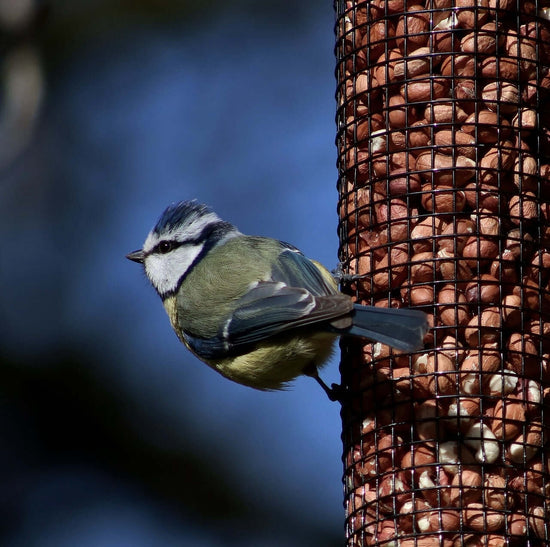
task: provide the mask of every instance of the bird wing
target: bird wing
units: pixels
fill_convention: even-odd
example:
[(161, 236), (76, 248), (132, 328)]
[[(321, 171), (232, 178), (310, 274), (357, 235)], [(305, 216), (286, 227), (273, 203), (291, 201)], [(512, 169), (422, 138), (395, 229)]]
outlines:
[(333, 294), (339, 294), (334, 280), (329, 272), (320, 264), (307, 258), (296, 248), (289, 244), (280, 241), (281, 251), (272, 267), (271, 276), (272, 281), (285, 283), (289, 287), (297, 287), (306, 289), (312, 294), (317, 296)]
[[(352, 301), (349, 297), (339, 293), (325, 279), (316, 266), (299, 252), (285, 248), (273, 268), (270, 280), (256, 282), (237, 302), (234, 309), (216, 336), (207, 339), (195, 337), (189, 333), (183, 332), (186, 343), (198, 356), (207, 359), (242, 353), (251, 345), (289, 330), (332, 320), (350, 313), (353, 309)], [(288, 286), (293, 282), (298, 286)]]
[(239, 300), (238, 305), (227, 322), (222, 336), (232, 345), (247, 344), (259, 341), (287, 330), (306, 326), (336, 318), (351, 312), (353, 304), (349, 297), (342, 295), (315, 296), (305, 289), (287, 286), (281, 282), (259, 282), (255, 287)]
[(268, 282), (260, 282), (239, 300), (237, 306), (217, 336), (207, 339), (199, 338), (183, 332), (183, 336), (188, 346), (200, 357), (210, 359), (243, 353), (251, 345), (286, 331), (331, 320), (349, 313), (353, 308), (352, 300), (344, 295), (314, 296), (305, 289), (288, 287), (282, 283)]

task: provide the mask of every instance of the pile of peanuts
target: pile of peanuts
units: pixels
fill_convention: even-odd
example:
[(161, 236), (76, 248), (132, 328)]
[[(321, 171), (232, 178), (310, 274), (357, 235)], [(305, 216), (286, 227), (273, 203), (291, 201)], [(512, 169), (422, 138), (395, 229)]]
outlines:
[(351, 369), (361, 375), (349, 384), (359, 395), (342, 411), (350, 430), (344, 432), (346, 501), (349, 545), (550, 545), (550, 193), (550, 6), (535, 1), (487, 0), (383, 0), (353, 1), (337, 4), (337, 55), (341, 234), (344, 240), (343, 259), (350, 273), (364, 276), (353, 285), (360, 303), (422, 309), (428, 313), (433, 327), (426, 340), (426, 351), (402, 356), (379, 344), (367, 344)]

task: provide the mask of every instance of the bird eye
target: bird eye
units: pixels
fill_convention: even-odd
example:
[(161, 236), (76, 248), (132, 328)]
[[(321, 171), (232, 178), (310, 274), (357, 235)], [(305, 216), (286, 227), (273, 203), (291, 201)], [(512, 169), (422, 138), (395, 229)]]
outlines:
[(158, 246), (158, 250), (161, 254), (165, 254), (171, 251), (173, 247), (172, 242), (168, 241), (161, 241)]

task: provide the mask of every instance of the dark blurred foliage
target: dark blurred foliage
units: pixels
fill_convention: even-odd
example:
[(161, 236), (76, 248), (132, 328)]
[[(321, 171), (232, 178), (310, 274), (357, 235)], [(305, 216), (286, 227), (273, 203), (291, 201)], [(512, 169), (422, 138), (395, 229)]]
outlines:
[(128, 545), (329, 546), (341, 544), (340, 459), (338, 406), (328, 402), (311, 380), (300, 380), (292, 392), (267, 395), (233, 385), (193, 360), (176, 341), (159, 302), (134, 263), (125, 263), (123, 255), (140, 245), (155, 218), (171, 200), (194, 197), (207, 201), (244, 231), (288, 239), (330, 266), (336, 261), (332, 5), (309, 1), (290, 3), (279, 0), (219, 2), (80, 0), (64, 1), (0, 0), (1, 59), (0, 166), (0, 287), (0, 367), (0, 454), (3, 496), (0, 505), (0, 544), (11, 546), (111, 546)]
[[(108, 481), (122, 483), (152, 503), (166, 510), (171, 520), (192, 521), (194, 526), (208, 528), (208, 536), (218, 536), (220, 543), (237, 545), (247, 543), (246, 534), (255, 534), (253, 523), (267, 519), (261, 508), (254, 507), (230, 478), (231, 471), (223, 460), (223, 453), (213, 454), (196, 446), (180, 450), (163, 449), (140, 437), (129, 420), (131, 409), (123, 408), (127, 403), (92, 374), (93, 364), (81, 355), (71, 355), (72, 349), (61, 349), (53, 355), (42, 355), (39, 364), (2, 362), (3, 380), (0, 390), (2, 403), (3, 473), (2, 482), (4, 492), (12, 494), (2, 499), (2, 531), (8, 538), (21, 524), (19, 510), (27, 489), (33, 481), (40, 481), (44, 470), (88, 468), (91, 472), (106, 476)], [(76, 499), (66, 493), (48, 500), (47, 513), (62, 518)], [(79, 503), (102, 503), (105, 491), (78, 492)], [(234, 529), (234, 522), (246, 522), (247, 529)], [(323, 544), (322, 536), (308, 542), (311, 546)]]

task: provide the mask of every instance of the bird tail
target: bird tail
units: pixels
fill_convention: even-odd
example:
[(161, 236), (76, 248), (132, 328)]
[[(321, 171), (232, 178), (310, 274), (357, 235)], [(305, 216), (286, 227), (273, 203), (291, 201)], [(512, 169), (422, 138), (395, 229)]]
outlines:
[(423, 345), (423, 339), (428, 329), (427, 315), (422, 311), (400, 308), (393, 308), (367, 307), (355, 304), (352, 313), (352, 325), (341, 334), (361, 337), (388, 345), (397, 349), (409, 352), (419, 350)]

